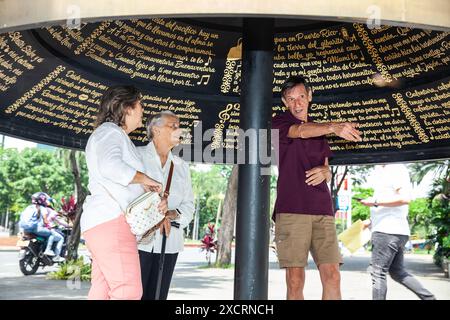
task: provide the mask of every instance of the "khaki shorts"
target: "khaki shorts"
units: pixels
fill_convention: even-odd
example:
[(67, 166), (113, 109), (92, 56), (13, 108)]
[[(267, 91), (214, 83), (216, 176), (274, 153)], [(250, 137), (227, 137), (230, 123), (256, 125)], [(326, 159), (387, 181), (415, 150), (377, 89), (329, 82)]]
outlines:
[(337, 263), (342, 264), (342, 258), (339, 250), (334, 217), (323, 215), (295, 214), (284, 213), (276, 215), (275, 234), (275, 238), (280, 268), (295, 267), (306, 267), (308, 260), (308, 254), (310, 250), (317, 267), (321, 264), (329, 263), (333, 264)]

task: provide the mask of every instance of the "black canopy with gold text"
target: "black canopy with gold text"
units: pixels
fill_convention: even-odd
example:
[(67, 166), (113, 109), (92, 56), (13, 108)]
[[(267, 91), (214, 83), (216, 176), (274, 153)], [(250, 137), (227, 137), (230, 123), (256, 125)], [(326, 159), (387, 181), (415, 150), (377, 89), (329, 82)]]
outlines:
[[(204, 138), (202, 147), (235, 149), (237, 136), (226, 129), (239, 129), (242, 35), (238, 22), (216, 23), (219, 19), (155, 19), (111, 20), (83, 24), (77, 29), (70, 29), (65, 26), (54, 26), (0, 34), (0, 133), (59, 146), (83, 149), (90, 134), (101, 95), (108, 86), (122, 83), (133, 84), (142, 90), (146, 116), (162, 110), (171, 110), (180, 116), (182, 126), (191, 130), (185, 135), (184, 144), (192, 144), (194, 128), (201, 126), (201, 132), (214, 128), (214, 136)], [(389, 26), (373, 29), (358, 23), (276, 20), (274, 50), (273, 115), (283, 111), (280, 96), (281, 83), (290, 75), (305, 75), (315, 90), (309, 112), (314, 121), (357, 121), (363, 134), (363, 142), (349, 143), (332, 136), (328, 138), (335, 155), (332, 163), (343, 164), (450, 158), (450, 36), (448, 32)], [(137, 145), (146, 143), (144, 130), (132, 134)], [(196, 156), (202, 150), (195, 150), (187, 160), (205, 160)]]
[[(289, 75), (303, 74), (315, 88), (310, 114), (315, 121), (357, 121), (363, 133), (364, 142), (348, 143), (334, 137), (328, 137), (335, 154), (332, 162), (342, 164), (449, 158), (449, 86), (449, 15), (450, 3), (446, 0), (415, 1), (357, 0), (276, 1), (270, 0), (185, 1), (101, 0), (2, 0), (0, 6), (0, 132), (50, 144), (82, 149), (86, 143), (102, 92), (110, 85), (126, 83), (137, 85), (144, 93), (145, 113), (149, 115), (162, 110), (172, 110), (180, 116), (183, 126), (191, 129), (184, 138), (186, 152), (199, 139), (204, 141), (190, 153), (182, 154), (188, 160), (207, 161), (202, 150), (214, 149), (218, 155), (223, 148), (234, 151), (236, 147), (236, 132), (223, 133), (228, 129), (268, 129), (271, 115), (282, 111), (279, 87)], [(239, 164), (236, 218), (234, 299), (252, 300), (268, 299), (270, 180), (268, 163)], [(247, 141), (244, 155), (257, 154), (258, 160), (262, 160), (261, 150), (269, 147), (269, 143), (253, 144)], [(136, 144), (146, 143), (143, 131), (132, 134)], [(65, 26), (78, 26), (70, 30)]]

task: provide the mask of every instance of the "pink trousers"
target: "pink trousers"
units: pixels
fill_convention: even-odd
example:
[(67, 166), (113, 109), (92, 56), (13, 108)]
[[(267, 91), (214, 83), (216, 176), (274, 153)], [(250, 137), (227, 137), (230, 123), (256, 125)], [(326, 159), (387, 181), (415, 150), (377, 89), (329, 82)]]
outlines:
[(89, 300), (137, 300), (141, 299), (142, 294), (141, 273), (136, 239), (131, 230), (122, 213), (118, 218), (101, 224), (90, 229), (83, 233), (88, 249), (91, 254), (92, 258), (91, 286), (88, 297)]

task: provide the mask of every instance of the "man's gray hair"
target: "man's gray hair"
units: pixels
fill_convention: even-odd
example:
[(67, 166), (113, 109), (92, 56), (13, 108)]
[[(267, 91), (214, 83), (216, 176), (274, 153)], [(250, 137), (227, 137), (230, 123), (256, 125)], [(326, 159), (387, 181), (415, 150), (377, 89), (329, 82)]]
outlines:
[(151, 117), (148, 118), (146, 124), (146, 128), (148, 140), (151, 141), (153, 140), (153, 129), (155, 126), (160, 127), (163, 125), (163, 118), (166, 117), (174, 117), (178, 119), (178, 116), (172, 112), (167, 110), (156, 114)]

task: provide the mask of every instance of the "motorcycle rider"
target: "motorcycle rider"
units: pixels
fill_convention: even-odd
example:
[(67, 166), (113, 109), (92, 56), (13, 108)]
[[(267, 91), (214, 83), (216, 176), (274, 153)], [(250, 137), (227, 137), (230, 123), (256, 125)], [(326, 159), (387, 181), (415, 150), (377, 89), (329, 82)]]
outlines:
[[(55, 257), (52, 260), (56, 262), (61, 262), (65, 260), (64, 258), (60, 256), (61, 250), (63, 245), (64, 239), (58, 232), (49, 229), (44, 226), (48, 223), (46, 216), (47, 216), (47, 209), (49, 196), (43, 192), (38, 192), (32, 195), (32, 204), (30, 205), (21, 213), (19, 225), (24, 231), (30, 233), (47, 238), (47, 244), (44, 253), (46, 255)], [(54, 252), (52, 248), (54, 241), (58, 241)]]
[(54, 209), (54, 205), (55, 201), (53, 198), (48, 198), (47, 202), (46, 213), (44, 216), (46, 218), (47, 222), (45, 225), (48, 229), (53, 230), (60, 234), (60, 235), (64, 237), (64, 230), (70, 229), (71, 228), (70, 224), (64, 221), (62, 217), (62, 214)]

